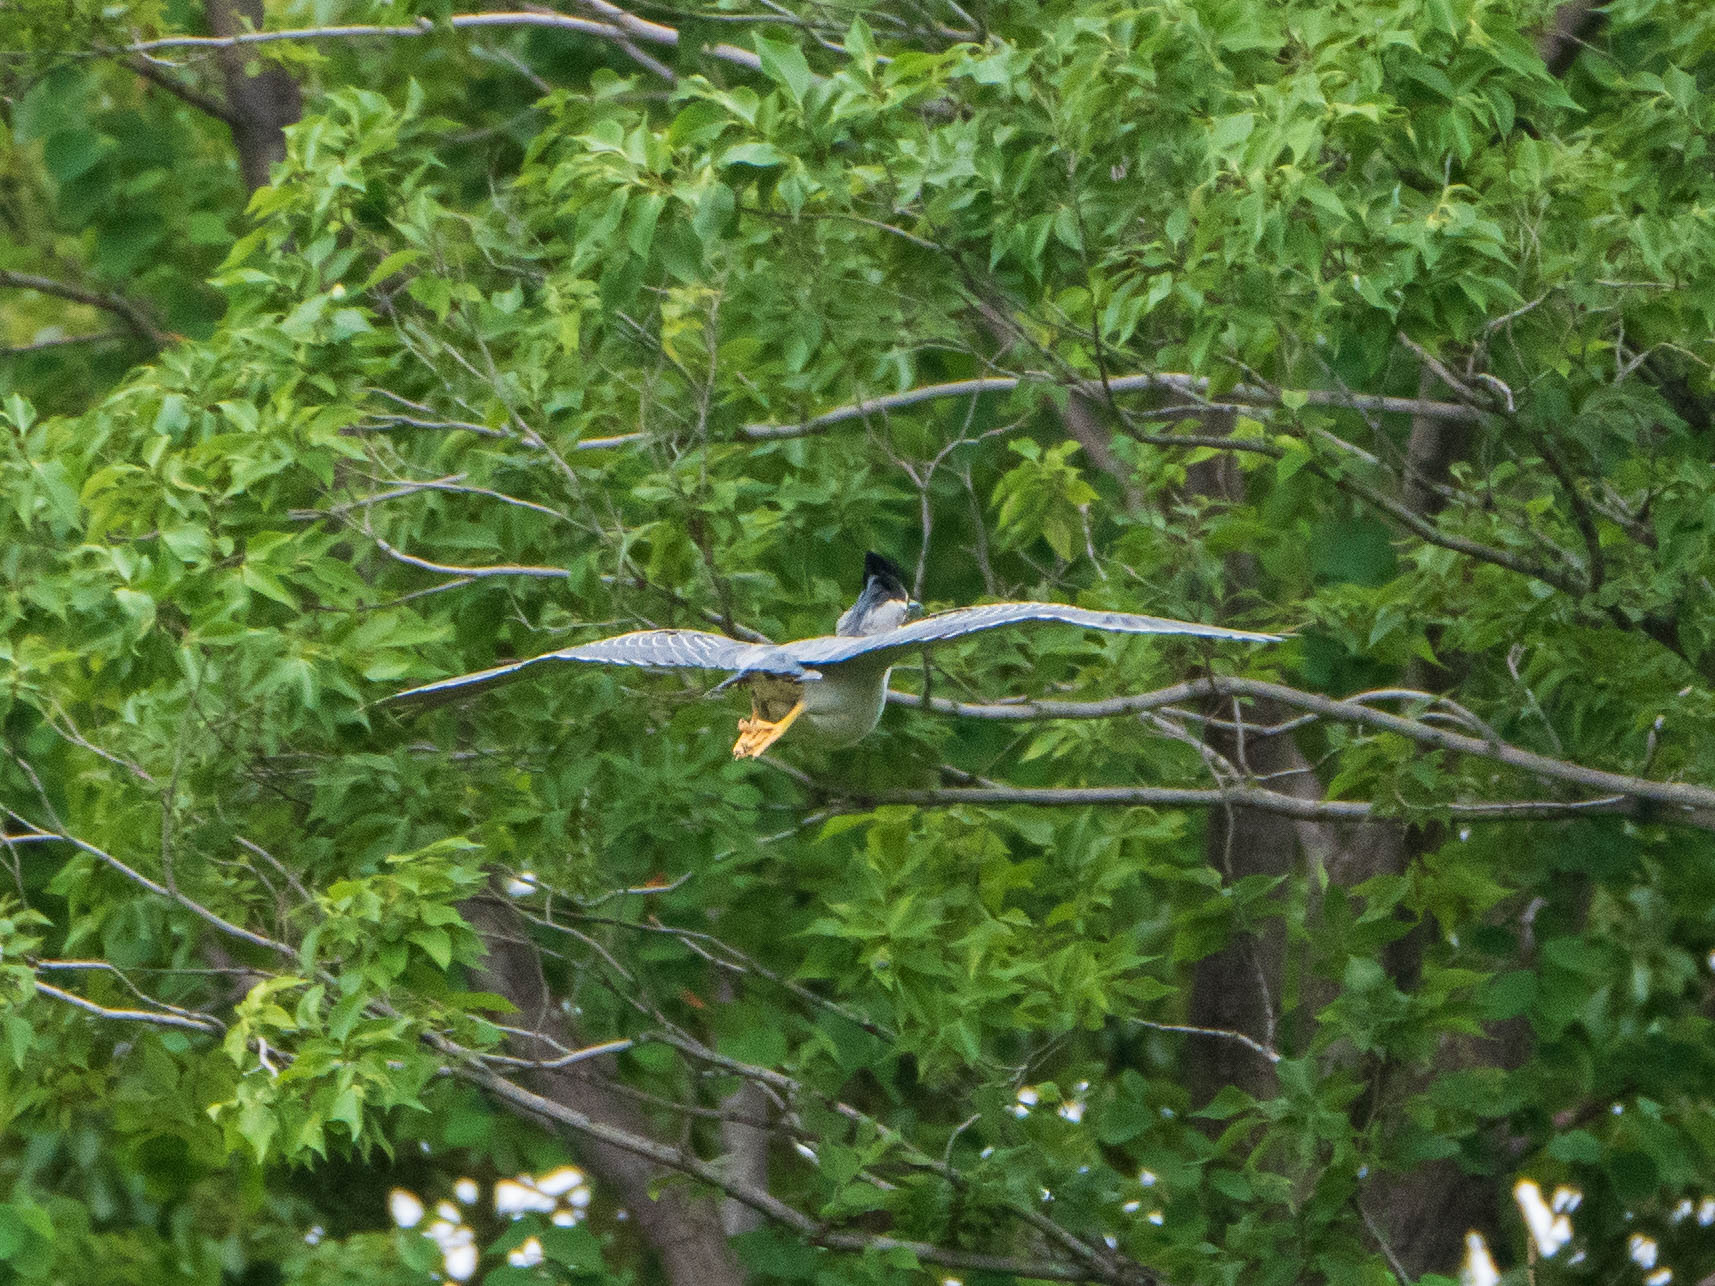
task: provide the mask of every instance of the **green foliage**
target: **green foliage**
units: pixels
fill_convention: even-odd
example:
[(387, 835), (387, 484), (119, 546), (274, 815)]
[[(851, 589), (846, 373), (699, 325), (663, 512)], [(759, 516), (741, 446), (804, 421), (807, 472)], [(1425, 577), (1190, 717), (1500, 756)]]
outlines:
[[(492, 37), (562, 88), (541, 95), (452, 36), (277, 49), (316, 94), (269, 186), (242, 210), (220, 129), (106, 62), (25, 69), (4, 137), (15, 271), (67, 258), (186, 337), (120, 378), (135, 349), (38, 353), (0, 373), (0, 790), (10, 888), (0, 907), (0, 1257), (7, 1280), (69, 1281), (92, 1254), (139, 1282), (174, 1256), (189, 1280), (426, 1281), (422, 1238), (354, 1224), (312, 1247), (301, 1231), (338, 1203), (291, 1182), (353, 1160), (382, 1168), (424, 1146), (437, 1164), (513, 1173), (565, 1145), (454, 1082), (523, 1021), (481, 981), (483, 899), (516, 904), (552, 995), (586, 1041), (634, 1041), (615, 1065), (663, 1136), (713, 1156), (716, 1134), (661, 1103), (714, 1107), (752, 1066), (791, 1080), (796, 1151), (776, 1149), (769, 1191), (827, 1226), (977, 1254), (1047, 1255), (1037, 1216), (1189, 1283), (1388, 1280), (1371, 1195), (1431, 1166), (1506, 1190), (1515, 1175), (1577, 1186), (1587, 1271), (1624, 1272), (1628, 1230), (1651, 1228), (1689, 1281), (1715, 1256), (1671, 1215), (1715, 1170), (1709, 977), (1715, 897), (1704, 836), (1676, 806), (1477, 822), (1463, 807), (1602, 796), (1372, 725), (1328, 720), (1295, 731), (1318, 798), (1373, 802), (1394, 859), (1368, 830), (1303, 821), (1263, 869), (1255, 814), (1217, 806), (872, 805), (893, 792), (987, 779), (1021, 787), (1208, 786), (1221, 774), (1191, 696), (1131, 719), (1020, 723), (891, 710), (872, 739), (837, 755), (782, 741), (787, 772), (729, 760), (730, 711), (697, 680), (598, 669), (554, 675), (411, 721), (374, 702), (399, 688), (644, 624), (821, 634), (850, 599), (864, 548), (923, 563), (918, 595), (938, 605), (1016, 594), (1298, 633), (1273, 649), (1001, 633), (898, 669), (895, 684), (967, 700), (1108, 698), (1236, 672), (1322, 694), (1433, 686), (1457, 704), (1385, 701), (1425, 725), (1651, 781), (1715, 782), (1715, 521), (1706, 411), (1715, 341), (1708, 16), (1640, 1), (1609, 6), (1607, 46), (1556, 79), (1523, 37), (1542, 5), (1171, 2), (1154, 6), (1000, 4), (965, 41), (868, 10), (813, 41), (797, 24), (687, 23), (668, 94), (614, 50), (536, 31)], [(653, 1279), (646, 1249), (606, 1211), (574, 1230), (526, 1220), (488, 1243), (489, 1281)], [(1407, 507), (1410, 417), (1351, 395), (1452, 399), (1423, 353), (1463, 386), (1465, 445), (1431, 505)], [(737, 1244), (765, 1281), (919, 1280), (912, 1249), (834, 1255), (771, 1225)], [(1198, 986), (1236, 957), (1244, 990), (1266, 968), (1271, 1030), (1199, 1036)], [(272, 21), (403, 21), (393, 6), (287, 5)], [(28, 343), (58, 311), (9, 298), (0, 337)], [(18, 47), (93, 46), (96, 36), (36, 17)], [(1253, 726), (1227, 763), (1245, 779), (1282, 735)], [(747, 40), (760, 68), (699, 58), (702, 40)], [(1208, 1046), (1257, 1065), (1232, 1083), (1210, 1079)], [(1179, 375), (1151, 391), (1104, 393), (1122, 375)], [(546, 1263), (499, 1267), (532, 1234)], [(989, 376), (955, 396), (890, 396)], [(1296, 766), (1249, 784), (1293, 792)]]

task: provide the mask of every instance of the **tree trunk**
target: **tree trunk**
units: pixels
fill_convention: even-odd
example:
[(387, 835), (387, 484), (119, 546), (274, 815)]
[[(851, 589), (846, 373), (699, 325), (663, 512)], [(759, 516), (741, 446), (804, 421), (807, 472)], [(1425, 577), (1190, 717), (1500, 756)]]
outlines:
[[(257, 53), (242, 46), (218, 50), (217, 60), (225, 82), (228, 121), (246, 189), (252, 192), (268, 184), (271, 165), (285, 157), (284, 128), (300, 119), (302, 110), (301, 92), (294, 78), (284, 68), (257, 60)], [(225, 38), (262, 27), (264, 16), (262, 0), (205, 0), (205, 15), (210, 33)]]
[[(1500, 1250), (1505, 1233), (1501, 1220), (1510, 1195), (1505, 1171), (1472, 1175), (1451, 1159), (1424, 1163), (1411, 1171), (1376, 1174), (1369, 1185), (1364, 1211), (1396, 1260), (1413, 1275), (1431, 1272), (1453, 1274), (1466, 1256), (1466, 1232), (1479, 1231), (1494, 1251)], [(1528, 1028), (1514, 1021), (1493, 1026), (1487, 1039), (1462, 1039), (1444, 1044), (1432, 1068), (1408, 1076), (1380, 1061), (1371, 1070), (1371, 1092), (1360, 1110), (1373, 1113), (1380, 1098), (1413, 1094), (1432, 1079), (1468, 1067), (1517, 1067), (1527, 1053)], [(1470, 429), (1456, 422), (1414, 417), (1408, 441), (1401, 498), (1416, 512), (1431, 519), (1446, 505), (1443, 489), (1454, 465), (1469, 449)], [(1349, 885), (1385, 871), (1404, 873), (1411, 864), (1446, 841), (1444, 827), (1390, 827), (1393, 859), (1372, 869), (1360, 867), (1347, 872), (1340, 881)], [(1395, 985), (1408, 992), (1418, 983), (1424, 947), (1438, 930), (1427, 917), (1384, 952), (1382, 961)], [(1407, 687), (1441, 692), (1457, 686), (1462, 668), (1456, 658), (1442, 657), (1440, 665), (1414, 660), (1403, 677)], [(1441, 391), (1439, 381), (1426, 369), (1420, 379), (1420, 395), (1427, 398)]]
[[(673, 1286), (742, 1286), (744, 1275), (728, 1247), (715, 1201), (689, 1190), (670, 1170), (610, 1144), (582, 1138), (578, 1146), (592, 1174), (607, 1187), (631, 1215)], [(472, 987), (505, 996), (520, 1012), (517, 1023), (546, 1038), (515, 1040), (513, 1052), (519, 1057), (552, 1059), (557, 1052), (551, 1042), (570, 1049), (583, 1043), (546, 983), (524, 922), (499, 898), (480, 898), (465, 903), (460, 910), (483, 937), (489, 950), (484, 967), (473, 974)], [(652, 1139), (658, 1134), (633, 1101), (612, 1089), (613, 1059), (595, 1059), (534, 1073), (536, 1091), (595, 1120)]]

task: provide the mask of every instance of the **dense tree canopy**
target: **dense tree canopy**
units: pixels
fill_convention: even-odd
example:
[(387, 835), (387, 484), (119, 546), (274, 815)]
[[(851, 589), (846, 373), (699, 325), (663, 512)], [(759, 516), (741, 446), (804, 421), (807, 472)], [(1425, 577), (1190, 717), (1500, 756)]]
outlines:
[[(0, 970), (0, 1281), (426, 1282), (444, 1269), (432, 1245), (386, 1219), (389, 1186), (441, 1197), (458, 1177), (585, 1166), (595, 1195), (580, 1223), (474, 1218), (488, 1281), (1382, 1283), (1456, 1273), (1471, 1229), (1520, 1280), (1615, 1282), (1712, 1273), (1715, 1154), (1715, 388), (1715, 10), (1692, 0), (1615, 0), (1598, 14), (1534, 0), (1186, 0), (839, 5), (765, 0), (485, 13), (410, 0), (31, 0), (0, 8), (5, 92), (0, 285)], [(1039, 631), (986, 637), (900, 668), (878, 732), (845, 752), (786, 739), (761, 762), (731, 761), (735, 700), (693, 677), (564, 671), (413, 718), (376, 702), (401, 688), (624, 629), (678, 624), (762, 640), (828, 632), (871, 548), (896, 557), (932, 607), (1019, 595), (1292, 634), (1274, 647)], [(1542, 1259), (1512, 1199), (1519, 1180), (1574, 1193), (1568, 1248)]]

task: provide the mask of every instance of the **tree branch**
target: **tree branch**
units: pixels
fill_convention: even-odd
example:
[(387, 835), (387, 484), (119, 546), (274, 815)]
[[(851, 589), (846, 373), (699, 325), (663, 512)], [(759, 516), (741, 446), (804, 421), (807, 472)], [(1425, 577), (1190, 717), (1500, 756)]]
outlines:
[(98, 859), (123, 876), (154, 894), (180, 905), (224, 934), (293, 959), (298, 954), (293, 947), (237, 925), (181, 893), (161, 885), (100, 848), (65, 832), (44, 829), (9, 807), (0, 806), (0, 812), (30, 829), (28, 834), (8, 837), (8, 841), (23, 840), (56, 840), (64, 842)]
[(157, 348), (165, 348), (177, 338), (153, 324), (141, 306), (115, 293), (105, 293), (33, 274), (0, 269), (0, 285), (26, 289), (104, 310), (117, 315), (139, 336)]
[(194, 1030), (219, 1035), (225, 1028), (214, 1019), (194, 1017), (173, 1013), (144, 1010), (109, 1008), (47, 983), (37, 978), (34, 983), (36, 990), (81, 1010), (107, 1019), (148, 1023), (153, 1025)]
[(1119, 1286), (1157, 1286), (1159, 1280), (1150, 1271), (1120, 1263), (1101, 1271), (1091, 1265), (962, 1251), (934, 1244), (865, 1233), (833, 1230), (769, 1193), (735, 1179), (720, 1168), (680, 1149), (600, 1122), (579, 1111), (533, 1092), (485, 1068), (457, 1063), (449, 1069), (453, 1075), (474, 1083), (513, 1107), (567, 1127), (583, 1135), (697, 1179), (798, 1234), (814, 1246), (857, 1253), (881, 1253), (903, 1249), (924, 1262), (955, 1268), (1056, 1281), (1099, 1281)]
[(1195, 1035), (1234, 1041), (1252, 1050), (1271, 1064), (1278, 1064), (1284, 1057), (1271, 1047), (1240, 1031), (1187, 1024), (1165, 1023), (1132, 1017), (1129, 1021), (1147, 1029), (1171, 1033)]
[[(813, 1096), (842, 1118), (883, 1138), (900, 1148), (913, 1166), (927, 1169), (964, 1192), (971, 1188), (971, 1180), (947, 1162), (931, 1156), (894, 1127), (830, 1095), (814, 1089), (777, 1070), (735, 1060), (719, 1053), (657, 1016), (653, 1018), (663, 1025), (646, 1038), (677, 1050), (681, 1054), (766, 1089), (784, 1111), (783, 1123), (802, 1131), (801, 1122), (784, 1106)], [(738, 967), (734, 962), (745, 962), (746, 970), (772, 981), (785, 981), (715, 935), (651, 922), (647, 925), (587, 915), (576, 918), (617, 928), (677, 936), (706, 959), (728, 968)], [(1013, 1215), (1081, 1261), (1096, 1266), (1098, 1278), (1104, 1278), (1111, 1266), (1111, 1252), (1078, 1236), (1028, 1204), (1005, 1200), (1004, 1205)], [(889, 1042), (896, 1040), (890, 1029), (794, 985), (786, 984), (805, 1003), (829, 1010)], [(535, 917), (514, 904), (512, 910), (541, 925), (580, 937), (584, 936), (545, 917)], [(592, 939), (582, 938), (628, 984), (631, 977)], [(699, 1115), (708, 1110), (673, 1103), (673, 1110)], [(1240, 1034), (1200, 1029), (1199, 1033), (1245, 1040)], [(1138, 1020), (1144, 1026), (1163, 1026)], [(479, 902), (496, 902), (490, 898), (480, 898)], [(700, 951), (693, 943), (706, 944)]]
[[(676, 49), (681, 42), (678, 30), (616, 10), (608, 22), (547, 12), (493, 12), (454, 14), (442, 21), (453, 30), (500, 27), (542, 27), (576, 32), (621, 44), (636, 40)], [(305, 41), (333, 39), (424, 37), (442, 28), (440, 24), (425, 17), (410, 25), (366, 25), (328, 26), (239, 33), (225, 36), (173, 36), (135, 42), (118, 51), (134, 55), (164, 49), (223, 49), (285, 41)], [(701, 52), (710, 57), (758, 72), (762, 66), (758, 54), (725, 43), (703, 46)]]
[[(1590, 790), (1712, 814), (1695, 825), (1715, 824), (1715, 789), (1683, 783), (1663, 782), (1593, 768), (1545, 756), (1502, 742), (1464, 735), (1366, 706), (1352, 699), (1337, 699), (1265, 681), (1213, 675), (1144, 694), (1092, 702), (1035, 701), (984, 705), (933, 697), (928, 704), (935, 712), (963, 717), (1004, 720), (1112, 718), (1212, 696), (1270, 700), (1332, 719), (1390, 732), (1428, 746), (1503, 763), (1542, 778), (1564, 782)], [(896, 704), (921, 707), (924, 703), (919, 696), (890, 689), (887, 699)]]
[[(1166, 390), (1199, 397), (1210, 387), (1207, 379), (1172, 373), (1117, 376), (1105, 381), (1062, 381), (1041, 372), (1018, 376), (992, 376), (925, 386), (842, 406), (797, 423), (751, 423), (740, 431), (749, 440), (766, 441), (812, 436), (854, 420), (944, 398), (1007, 392), (1033, 381), (1048, 381), (1089, 396)], [(1583, 580), (1500, 548), (1443, 531), (1403, 502), (1366, 483), (1313, 463), (1309, 466), (1322, 478), (1378, 509), (1427, 542), (1538, 580), (1577, 598), (1587, 590)], [(1487, 413), (1461, 403), (1312, 389), (1301, 391), (1307, 404), (1359, 411), (1407, 414), (1418, 418), (1469, 424), (1479, 423)], [(1266, 440), (1204, 435), (1137, 435), (1140, 441), (1171, 447), (1208, 447), (1262, 454), (1278, 460), (1286, 455), (1285, 449)], [(1223, 402), (1196, 408), (1174, 408), (1179, 414), (1208, 413), (1243, 406), (1284, 406), (1284, 392), (1244, 383), (1222, 394)], [(579, 445), (612, 447), (640, 440), (645, 434), (625, 434)]]
[(521, 576), (530, 578), (568, 579), (571, 573), (564, 569), (540, 566), (522, 565), (467, 566), (436, 563), (403, 552), (372, 532), (367, 532), (370, 538), (383, 553), (406, 565), (433, 572), (475, 579), (510, 576)]
[(322, 509), (290, 509), (287, 515), (295, 520), (312, 521), (329, 517), (338, 518), (355, 510), (428, 491), (477, 496), (497, 500), (505, 504), (537, 512), (570, 524), (574, 521), (566, 514), (554, 508), (492, 489), (464, 484), (467, 474), (459, 473), (436, 479), (419, 481), (403, 480), (383, 480), (389, 489)]
[[(823, 790), (837, 812), (861, 812), (884, 806), (950, 807), (979, 804), (1073, 807), (1091, 806), (1189, 808), (1245, 808), (1306, 821), (1357, 823), (1388, 814), (1369, 801), (1307, 799), (1257, 787), (1193, 788), (1131, 786), (1053, 787), (991, 786), (888, 791), (842, 796), (829, 787)], [(1591, 814), (1631, 814), (1636, 807), (1627, 797), (1619, 795), (1584, 801), (1501, 800), (1440, 806), (1460, 821), (1527, 821)], [(1715, 817), (1685, 820), (1701, 828), (1715, 830)], [(1424, 812), (1440, 810), (1422, 805)]]
[[(924, 386), (845, 405), (793, 424), (754, 423), (744, 426), (742, 433), (755, 441), (811, 436), (850, 421), (939, 399), (1007, 392), (1029, 383), (1046, 383), (1066, 387), (1068, 382), (1046, 373), (1034, 372), (1018, 376), (991, 376)], [(1481, 422), (1483, 413), (1463, 404), (1387, 396), (1352, 394), (1337, 390), (1303, 390), (1307, 404), (1363, 411), (1419, 415), (1471, 423)], [(1200, 397), (1211, 387), (1208, 379), (1175, 373), (1143, 373), (1072, 382), (1071, 390), (1097, 399), (1109, 394), (1166, 391)], [(1228, 402), (1239, 405), (1284, 406), (1283, 392), (1243, 383), (1219, 395)]]
[(124, 65), (133, 72), (206, 114), (232, 127), (236, 120), (236, 114), (228, 104), (176, 79), (164, 67), (158, 66), (142, 54), (124, 61)]
[[(640, 933), (672, 937), (719, 969), (753, 975), (784, 990), (806, 1004), (836, 1015), (862, 1030), (889, 1042), (897, 1041), (897, 1035), (887, 1026), (834, 1000), (824, 997), (768, 967), (714, 935), (666, 924), (652, 918), (646, 923), (580, 912), (565, 913), (568, 919)], [(540, 916), (518, 909), (533, 922), (559, 932), (570, 931), (551, 916), (551, 904)]]
[(0, 356), (15, 356), (62, 347), (84, 344), (106, 343), (130, 338), (129, 333), (124, 331), (104, 331), (89, 334), (65, 336), (40, 340), (25, 344), (0, 347)]
[[(524, 1089), (442, 1038), (432, 1038), (439, 1050), (458, 1059), (455, 1070), (494, 1091), (509, 1107), (520, 1107), (520, 1094), (551, 1109), (538, 1114), (579, 1129), (588, 1141), (585, 1151), (590, 1167), (634, 1215), (640, 1233), (660, 1262), (663, 1277), (674, 1286), (741, 1286), (744, 1276), (722, 1233), (716, 1205), (703, 1194), (672, 1183), (658, 1163), (662, 1153), (678, 1157), (680, 1150), (656, 1138), (649, 1119), (612, 1089), (619, 1075), (611, 1057), (592, 1057), (569, 1066), (562, 1059), (583, 1043), (573, 1019), (550, 988), (542, 969), (541, 948), (532, 942), (506, 898), (478, 896), (461, 903), (460, 912), (484, 940), (487, 955), (471, 974), (474, 987), (504, 996), (517, 1008), (525, 1032), (508, 1037), (512, 1054), (547, 1065), (531, 1074), (540, 1094)], [(627, 998), (637, 999), (635, 982)]]

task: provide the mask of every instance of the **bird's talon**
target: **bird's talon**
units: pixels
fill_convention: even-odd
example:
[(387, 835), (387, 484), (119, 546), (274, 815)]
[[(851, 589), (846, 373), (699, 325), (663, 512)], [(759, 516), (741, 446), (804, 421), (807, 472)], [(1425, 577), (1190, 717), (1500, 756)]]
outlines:
[(739, 736), (732, 749), (735, 759), (759, 757), (779, 735), (775, 725), (759, 718), (741, 718), (738, 722)]
[(800, 699), (779, 721), (771, 722), (757, 715), (738, 720), (739, 736), (733, 747), (734, 759), (757, 758), (781, 737), (803, 711), (804, 705)]

